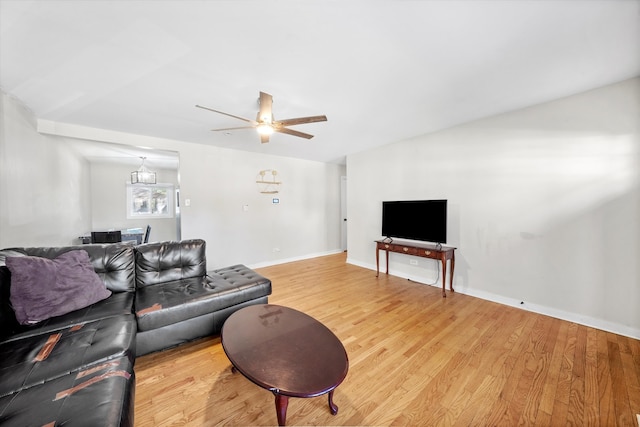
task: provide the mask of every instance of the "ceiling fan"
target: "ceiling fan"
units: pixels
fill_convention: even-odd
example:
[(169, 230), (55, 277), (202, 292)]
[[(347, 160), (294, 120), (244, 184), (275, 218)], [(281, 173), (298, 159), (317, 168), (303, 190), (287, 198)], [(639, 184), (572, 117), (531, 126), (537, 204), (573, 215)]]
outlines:
[(249, 119), (224, 112), (200, 105), (196, 105), (196, 107), (211, 111), (241, 120), (250, 124), (248, 126), (214, 129), (211, 131), (224, 131), (255, 128), (260, 135), (261, 143), (268, 143), (270, 135), (274, 132), (286, 134), (303, 138), (309, 139), (313, 138), (313, 135), (288, 128), (290, 126), (318, 122), (327, 121), (327, 117), (322, 115), (279, 120), (275, 120), (272, 111), (272, 106), (273, 100), (271, 95), (260, 91), (259, 106), (259, 110), (256, 120)]

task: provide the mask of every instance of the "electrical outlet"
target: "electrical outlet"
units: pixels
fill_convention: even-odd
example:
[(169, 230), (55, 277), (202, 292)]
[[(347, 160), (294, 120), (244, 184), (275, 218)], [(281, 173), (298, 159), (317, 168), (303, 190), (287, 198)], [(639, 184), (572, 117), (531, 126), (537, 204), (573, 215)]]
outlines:
[(418, 265), (418, 260), (412, 260), (414, 259), (410, 260), (410, 265)]

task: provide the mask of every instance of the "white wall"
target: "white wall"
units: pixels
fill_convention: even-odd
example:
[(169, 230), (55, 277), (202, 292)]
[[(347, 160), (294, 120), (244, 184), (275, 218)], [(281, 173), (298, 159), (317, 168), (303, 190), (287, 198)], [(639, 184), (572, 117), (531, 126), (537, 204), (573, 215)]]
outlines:
[[(459, 291), (640, 338), (640, 277), (638, 263), (640, 259), (640, 78), (606, 87), (534, 107), (493, 117), (353, 155), (348, 156), (349, 262), (375, 269), (375, 247), (373, 241), (381, 237), (381, 200), (445, 198), (449, 200), (448, 243), (457, 247), (454, 287)], [(390, 268), (392, 274), (432, 283), (437, 276), (436, 262), (421, 259), (419, 267), (409, 266), (409, 257), (391, 253)]]
[[(278, 263), (330, 253), (340, 252), (340, 176), (345, 174), (345, 166), (219, 148), (203, 145), (103, 130), (40, 120), (37, 127), (40, 132), (57, 136), (140, 146), (176, 151), (180, 156), (181, 222), (183, 239), (201, 238), (207, 241), (207, 261), (209, 269), (240, 263), (253, 267)], [(272, 204), (273, 195), (260, 194), (255, 180), (262, 169), (276, 169), (282, 184), (280, 194), (274, 195), (280, 199), (279, 205)], [(185, 199), (190, 199), (191, 206), (185, 206)], [(249, 210), (242, 209), (246, 204)]]
[(40, 135), (35, 130), (35, 118), (21, 103), (1, 92), (0, 113), (0, 248), (22, 246), (65, 245), (76, 244), (79, 231), (88, 229), (91, 223), (90, 190), (89, 184), (90, 180), (89, 164), (70, 147), (63, 138)]
[[(130, 228), (145, 228), (150, 224), (151, 228), (150, 242), (158, 241), (177, 240), (177, 218), (147, 219), (127, 219), (127, 203), (126, 192), (131, 172), (138, 168), (126, 165), (111, 163), (91, 162), (91, 193), (92, 223), (90, 229), (84, 230), (85, 232), (105, 230), (118, 230)], [(177, 188), (178, 184), (176, 170), (153, 168), (157, 175), (157, 183), (170, 184)]]
[[(340, 251), (340, 176), (345, 168), (335, 165), (232, 150), (217, 149), (200, 145), (192, 145), (180, 150), (182, 200), (190, 199), (191, 205), (187, 208), (183, 202), (182, 214), (183, 237), (196, 236), (204, 238), (207, 242), (209, 253), (215, 254), (211, 259), (216, 266), (223, 266), (236, 263), (254, 264), (272, 263), (278, 260), (291, 260), (301, 257)], [(275, 169), (282, 183), (279, 195), (261, 194), (255, 181), (259, 176), (259, 170)], [(272, 204), (273, 197), (279, 198), (280, 204)]]

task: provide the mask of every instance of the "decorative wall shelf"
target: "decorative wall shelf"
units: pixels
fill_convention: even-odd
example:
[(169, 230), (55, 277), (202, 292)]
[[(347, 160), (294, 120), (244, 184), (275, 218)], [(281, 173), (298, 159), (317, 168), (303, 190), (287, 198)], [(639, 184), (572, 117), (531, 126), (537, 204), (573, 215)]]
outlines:
[(279, 186), (281, 185), (281, 181), (276, 180), (277, 170), (267, 169), (265, 170), (261, 170), (256, 178), (256, 182), (258, 186), (259, 192), (263, 194), (277, 194), (279, 191)]

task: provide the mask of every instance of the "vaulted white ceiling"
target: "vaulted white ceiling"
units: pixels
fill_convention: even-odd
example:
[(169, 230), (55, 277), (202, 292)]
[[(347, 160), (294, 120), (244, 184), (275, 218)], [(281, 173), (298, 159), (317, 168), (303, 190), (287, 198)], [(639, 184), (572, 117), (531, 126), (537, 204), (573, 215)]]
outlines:
[[(64, 123), (327, 162), (344, 162), (345, 155), (473, 120), (567, 96), (640, 75), (640, 0), (503, 1), (331, 0), (239, 0), (165, 1), (0, 0), (0, 88), (23, 102), (38, 118)], [(251, 119), (256, 117), (259, 90), (272, 94), (275, 119), (325, 114), (328, 122), (300, 125), (294, 129), (316, 135), (311, 141), (278, 133), (262, 146), (255, 131), (210, 132), (212, 128), (243, 125), (238, 120), (194, 107), (199, 104)]]

